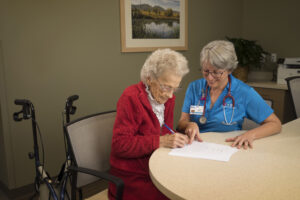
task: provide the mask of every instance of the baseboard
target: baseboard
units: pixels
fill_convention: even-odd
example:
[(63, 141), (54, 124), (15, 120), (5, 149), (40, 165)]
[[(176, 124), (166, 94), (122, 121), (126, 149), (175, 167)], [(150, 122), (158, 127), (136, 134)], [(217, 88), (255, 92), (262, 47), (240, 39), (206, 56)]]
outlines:
[[(23, 186), (18, 188), (12, 189), (8, 189), (8, 187), (0, 181), (0, 188), (6, 195), (10, 200), (27, 200), (34, 195), (35, 191), (34, 184), (31, 184)], [(84, 198), (85, 197), (89, 197), (98, 193), (108, 188), (108, 182), (104, 180), (99, 180), (95, 182), (82, 188)]]
[(102, 179), (100, 180), (99, 180), (95, 182), (83, 187), (82, 189), (83, 191), (83, 197), (86, 198), (94, 195), (108, 188), (108, 182)]
[(14, 200), (29, 199), (26, 197), (28, 197), (34, 194), (35, 189), (34, 188), (34, 184), (31, 184), (23, 186), (18, 188), (12, 189), (8, 189), (8, 188), (5, 184), (0, 181), (0, 187), (2, 191), (6, 194), (9, 199)]

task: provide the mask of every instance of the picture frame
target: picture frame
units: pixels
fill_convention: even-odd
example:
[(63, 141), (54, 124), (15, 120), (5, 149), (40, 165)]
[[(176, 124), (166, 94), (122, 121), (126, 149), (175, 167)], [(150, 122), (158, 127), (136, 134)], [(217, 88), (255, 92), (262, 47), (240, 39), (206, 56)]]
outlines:
[(188, 17), (187, 9), (188, 5), (188, 0), (174, 0), (170, 1), (156, 0), (120, 0), (121, 43), (121, 52), (146, 52), (153, 51), (159, 48), (170, 48), (174, 50), (188, 50)]

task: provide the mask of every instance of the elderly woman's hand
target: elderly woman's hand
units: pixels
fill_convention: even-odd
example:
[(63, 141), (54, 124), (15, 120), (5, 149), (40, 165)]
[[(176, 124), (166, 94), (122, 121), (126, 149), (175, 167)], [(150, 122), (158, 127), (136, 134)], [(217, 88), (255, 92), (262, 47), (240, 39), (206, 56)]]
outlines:
[(202, 139), (200, 138), (200, 134), (198, 126), (195, 122), (189, 122), (185, 130), (185, 134), (189, 137), (189, 142), (187, 143), (191, 144), (195, 139), (200, 142), (202, 142)]
[(167, 134), (163, 136), (160, 136), (160, 147), (176, 148), (180, 147), (180, 148), (185, 146), (188, 142), (188, 138), (187, 136), (180, 133), (175, 133), (173, 134)]
[(253, 133), (247, 132), (244, 133), (244, 134), (231, 138), (226, 139), (226, 142), (233, 142), (231, 146), (233, 147), (237, 147), (239, 150), (242, 146), (244, 149), (253, 148), (253, 145), (254, 137)]

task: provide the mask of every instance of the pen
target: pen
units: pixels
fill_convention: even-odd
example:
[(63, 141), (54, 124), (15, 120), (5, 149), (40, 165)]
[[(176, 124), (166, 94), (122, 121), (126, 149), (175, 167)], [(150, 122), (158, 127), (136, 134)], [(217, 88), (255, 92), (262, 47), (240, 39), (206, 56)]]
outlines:
[(173, 135), (175, 133), (170, 127), (165, 124), (163, 124)]

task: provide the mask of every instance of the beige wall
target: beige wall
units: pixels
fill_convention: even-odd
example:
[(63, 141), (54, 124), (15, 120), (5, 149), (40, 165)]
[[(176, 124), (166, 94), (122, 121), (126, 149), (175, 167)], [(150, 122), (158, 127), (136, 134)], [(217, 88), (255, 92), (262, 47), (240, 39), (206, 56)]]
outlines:
[[(1, 104), (0, 109), (0, 179), (2, 183), (8, 183), (8, 163), (6, 151), (6, 147), (10, 144), (9, 141), (6, 136), (9, 131), (7, 130), (8, 126), (6, 125), (7, 119), (1, 117), (7, 115), (7, 113), (5, 113), (6, 109), (2, 109), (2, 106), (5, 105), (6, 100), (5, 97), (5, 85), (3, 61), (2, 50), (2, 43), (0, 39), (0, 100)], [(12, 173), (12, 170), (9, 171)]]
[[(34, 103), (36, 110), (36, 116), (42, 132), (46, 156), (46, 166), (51, 175), (56, 175), (64, 159), (61, 113), (67, 96), (73, 94), (78, 94), (81, 98), (75, 103), (78, 108), (76, 118), (87, 114), (115, 109), (116, 103), (124, 88), (139, 81), (139, 71), (148, 53), (120, 53), (120, 44), (119, 0), (47, 0), (43, 1), (35, 0), (26, 1), (20, 0), (0, 0), (0, 38), (2, 44), (1, 79), (0, 99), (2, 124), (0, 134), (0, 142), (5, 143), (0, 148), (1, 163), (0, 168), (0, 180), (11, 189), (19, 187), (33, 182), (34, 172), (34, 165), (32, 160), (28, 160), (27, 153), (33, 149), (30, 120), (17, 123), (12, 120), (12, 113), (21, 109), (12, 102), (17, 98), (28, 98)], [(283, 29), (275, 29), (266, 33), (260, 30), (269, 21), (257, 20), (253, 11), (260, 10), (261, 2), (233, 0), (222, 1), (216, 0), (189, 0), (188, 5), (189, 15), (188, 41), (189, 50), (182, 53), (188, 58), (191, 71), (183, 81), (183, 86), (187, 87), (187, 83), (199, 77), (199, 51), (209, 40), (222, 39), (226, 36), (246, 36), (252, 39), (259, 38), (267, 48), (284, 55), (298, 56), (299, 46), (290, 49), (291, 43), (281, 42), (280, 39), (289, 38), (290, 34)], [(265, 5), (266, 13), (273, 13), (281, 26), (287, 21), (293, 21), (295, 16), (291, 17), (280, 11), (281, 4), (275, 4), (278, 12)], [(184, 95), (183, 91), (177, 95), (175, 114), (175, 123), (178, 119)], [(296, 2), (284, 3), (285, 7), (292, 9), (298, 5)], [(296, 24), (288, 30), (296, 29), (293, 37), (299, 35), (299, 29), (293, 28)], [(271, 40), (267, 36), (274, 37), (275, 30), (278, 37)]]
[(268, 52), (273, 53), (277, 53), (279, 57), (300, 57), (300, 14), (299, 10), (300, 6), (300, 1), (296, 0), (267, 0), (263, 1), (259, 0), (244, 0), (243, 13), (243, 37), (250, 39), (257, 40)]
[[(19, 187), (33, 182), (34, 172), (34, 166), (33, 161), (27, 159), (27, 153), (32, 150), (32, 138), (31, 125), (29, 121), (24, 121), (17, 123), (12, 120), (12, 113), (21, 109), (12, 102), (17, 98), (28, 98), (35, 104), (37, 118), (43, 135), (46, 157), (46, 166), (51, 175), (56, 175), (64, 158), (61, 115), (66, 97), (72, 94), (78, 94), (81, 98), (75, 103), (78, 108), (76, 118), (91, 113), (115, 109), (117, 100), (124, 88), (139, 81), (139, 71), (148, 53), (120, 53), (120, 44), (119, 0), (107, 0), (103, 1), (91, 0), (52, 0), (44, 1), (0, 0), (0, 108), (1, 112), (0, 121), (0, 181), (10, 189)], [(222, 39), (226, 36), (242, 36), (248, 39), (256, 39), (267, 51), (276, 53), (282, 57), (299, 57), (300, 47), (299, 13), (297, 9), (300, 3), (296, 0), (279, 1), (237, 0), (220, 1), (216, 0), (189, 0), (188, 5), (189, 12), (188, 16), (189, 26), (188, 33), (189, 43), (189, 50), (182, 53), (188, 58), (191, 71), (183, 81), (183, 86), (187, 87), (187, 83), (199, 77), (199, 51), (209, 40)], [(175, 124), (178, 119), (184, 95), (183, 91), (177, 95), (175, 114)]]

